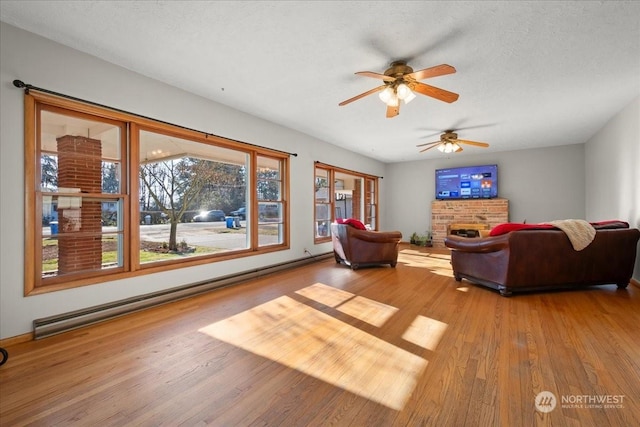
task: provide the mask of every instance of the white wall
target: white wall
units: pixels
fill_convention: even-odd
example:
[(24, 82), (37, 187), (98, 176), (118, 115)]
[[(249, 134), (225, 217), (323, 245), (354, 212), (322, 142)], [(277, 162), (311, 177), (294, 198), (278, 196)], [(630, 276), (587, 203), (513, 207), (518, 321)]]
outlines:
[[(419, 233), (429, 229), (431, 225), (431, 204), (435, 197), (435, 169), (449, 167), (494, 164), (498, 164), (498, 185), (499, 197), (509, 199), (510, 221), (534, 223), (560, 219), (585, 218), (585, 180), (584, 143), (557, 147), (461, 156), (454, 154), (438, 159), (391, 164), (387, 166), (387, 190), (384, 202), (387, 208), (387, 225), (392, 229), (402, 231), (405, 241), (414, 230)], [(413, 191), (407, 196), (407, 183), (411, 183)], [(475, 149), (480, 154), (483, 149)]]
[[(147, 293), (304, 257), (304, 248), (311, 248), (316, 254), (331, 251), (330, 243), (314, 246), (313, 199), (314, 160), (378, 176), (384, 175), (385, 164), (344, 150), (306, 135), (248, 115), (139, 75), (6, 24), (0, 23), (0, 281), (0, 339), (31, 332), (32, 320)], [(24, 168), (23, 105), (23, 92), (12, 85), (14, 78), (39, 87), (172, 123), (234, 139), (298, 154), (290, 160), (291, 170), (291, 249), (243, 259), (211, 264), (29, 297), (23, 297)], [(380, 193), (383, 198), (386, 181), (381, 180)], [(383, 220), (385, 215), (383, 208), (380, 213)]]
[[(595, 135), (586, 144), (586, 215), (588, 220), (593, 221), (612, 219), (620, 219), (629, 222), (632, 227), (640, 228), (640, 97), (638, 97), (615, 116)], [(640, 256), (636, 256), (634, 279), (640, 280)], [(640, 255), (640, 243), (637, 251)]]

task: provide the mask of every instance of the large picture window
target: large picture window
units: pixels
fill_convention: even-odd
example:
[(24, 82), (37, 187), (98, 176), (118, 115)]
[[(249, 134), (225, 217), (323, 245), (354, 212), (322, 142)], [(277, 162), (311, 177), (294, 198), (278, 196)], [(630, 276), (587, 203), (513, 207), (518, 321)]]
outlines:
[(108, 109), (47, 95), (30, 93), (25, 96), (25, 161), (26, 209), (25, 294), (46, 292), (153, 272), (288, 248), (287, 206), (288, 154), (206, 134)]
[(246, 176), (250, 163), (250, 153), (203, 143), (159, 132), (142, 129), (138, 132), (139, 138), (139, 150), (138, 183), (140, 260), (141, 264), (149, 264), (246, 249), (250, 246), (247, 231), (246, 218), (233, 218), (232, 227), (227, 227), (226, 220), (234, 210), (247, 205), (247, 181)]

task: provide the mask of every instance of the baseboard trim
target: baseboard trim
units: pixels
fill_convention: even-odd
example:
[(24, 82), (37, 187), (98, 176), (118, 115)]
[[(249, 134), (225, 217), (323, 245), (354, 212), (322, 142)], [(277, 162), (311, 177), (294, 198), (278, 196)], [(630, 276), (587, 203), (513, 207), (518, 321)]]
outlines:
[(640, 288), (640, 281), (633, 278), (632, 279), (631, 277), (630, 282), (632, 285), (637, 287)]
[(34, 320), (33, 339), (40, 339), (108, 320), (138, 311), (190, 297), (224, 287), (229, 286), (277, 272), (316, 262), (333, 256), (332, 252), (322, 254), (250, 270), (206, 281), (198, 282), (166, 290), (138, 296), (130, 298), (49, 317)]
[(26, 342), (32, 341), (33, 339), (33, 334), (31, 333), (27, 333), (20, 335), (16, 336), (2, 339), (0, 339), (0, 347), (6, 347)]

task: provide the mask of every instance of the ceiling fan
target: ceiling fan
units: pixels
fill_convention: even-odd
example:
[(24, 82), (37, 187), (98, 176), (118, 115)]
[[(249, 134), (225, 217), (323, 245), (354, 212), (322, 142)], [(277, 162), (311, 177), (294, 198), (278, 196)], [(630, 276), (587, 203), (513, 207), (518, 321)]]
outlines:
[(464, 149), (459, 144), (465, 144), (482, 147), (484, 148), (489, 147), (489, 143), (458, 139), (458, 134), (452, 130), (448, 130), (440, 135), (440, 141), (437, 141), (428, 143), (418, 144), (417, 147), (426, 147), (419, 151), (422, 152), (426, 151), (432, 148), (437, 147), (439, 151), (446, 153), (459, 152)]
[(456, 72), (455, 68), (447, 64), (443, 64), (414, 72), (412, 68), (407, 65), (405, 61), (394, 61), (386, 71), (382, 74), (368, 71), (356, 72), (355, 74), (373, 78), (383, 80), (384, 84), (375, 88), (339, 103), (340, 107), (374, 93), (380, 92), (379, 96), (381, 100), (387, 104), (386, 118), (391, 118), (399, 115), (400, 101), (402, 100), (407, 104), (416, 97), (414, 92), (431, 97), (446, 102), (451, 103), (457, 100), (459, 95), (455, 93), (419, 82), (418, 80), (454, 73)]

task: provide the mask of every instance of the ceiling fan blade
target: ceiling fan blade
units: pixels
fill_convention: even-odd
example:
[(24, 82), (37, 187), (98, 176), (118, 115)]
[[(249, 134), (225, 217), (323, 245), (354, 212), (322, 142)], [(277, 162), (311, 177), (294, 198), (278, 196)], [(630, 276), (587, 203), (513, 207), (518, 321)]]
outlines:
[(435, 144), (439, 144), (443, 141), (434, 141), (436, 142), (432, 142), (420, 144), (416, 145), (416, 147), (427, 146), (425, 145)]
[(400, 103), (399, 102), (397, 106), (387, 106), (386, 117), (388, 118), (392, 118), (398, 115), (399, 113), (399, 107)]
[(351, 98), (344, 101), (338, 104), (339, 106), (343, 106), (357, 100), (374, 93), (382, 90), (387, 87), (385, 86), (387, 85), (382, 85), (380, 86), (363, 93)]
[(438, 146), (439, 144), (440, 146), (440, 142), (436, 143), (438, 144), (433, 144), (430, 146), (423, 149), (419, 151), (421, 153)]
[(357, 72), (354, 74), (379, 79), (386, 81), (390, 81), (391, 82), (396, 80), (396, 78), (382, 74), (368, 71), (364, 71), (360, 72)]
[(413, 72), (406, 75), (406, 76), (411, 77), (417, 80), (455, 73), (457, 71), (454, 67), (447, 64), (442, 64), (437, 66), (436, 66)]
[(427, 131), (435, 133), (431, 133), (418, 137), (422, 139), (429, 138), (433, 136), (441, 134), (444, 132), (458, 132), (464, 130), (474, 129), (479, 128), (495, 126), (497, 123), (487, 123), (489, 124), (474, 125), (461, 127), (457, 125), (447, 127), (442, 130), (439, 129), (426, 127), (416, 128), (416, 130), (421, 131)]
[(457, 148), (454, 152), (459, 152), (463, 151), (463, 148), (460, 146), (458, 146), (458, 150)]
[(451, 92), (422, 83), (416, 82), (412, 88), (414, 91), (424, 95), (429, 96), (442, 101), (450, 103), (454, 102), (458, 99), (459, 95), (455, 93)]
[[(431, 138), (432, 137), (437, 135), (441, 135), (442, 133), (442, 131), (438, 131), (438, 132), (425, 135), (418, 137), (421, 139)], [(428, 130), (430, 129), (425, 129)]]
[(476, 146), (483, 147), (489, 147), (489, 144), (487, 143), (474, 141), (466, 140), (461, 140), (459, 139), (455, 141), (458, 143), (462, 143)]
[(496, 125), (496, 123), (488, 123), (486, 124), (474, 125), (461, 127), (457, 126), (450, 127), (452, 128), (450, 129), (455, 129), (456, 133), (464, 130), (479, 129), (477, 128), (491, 127)]

